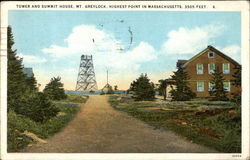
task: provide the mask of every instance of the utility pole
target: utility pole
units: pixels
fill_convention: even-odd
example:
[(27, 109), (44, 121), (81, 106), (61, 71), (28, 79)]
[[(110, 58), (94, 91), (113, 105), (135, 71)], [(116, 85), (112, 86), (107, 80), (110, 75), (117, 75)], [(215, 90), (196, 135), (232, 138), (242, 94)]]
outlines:
[(103, 92), (106, 88), (108, 91), (111, 87), (111, 86), (108, 82), (108, 68), (106, 72), (107, 72), (107, 82), (106, 84), (102, 89)]

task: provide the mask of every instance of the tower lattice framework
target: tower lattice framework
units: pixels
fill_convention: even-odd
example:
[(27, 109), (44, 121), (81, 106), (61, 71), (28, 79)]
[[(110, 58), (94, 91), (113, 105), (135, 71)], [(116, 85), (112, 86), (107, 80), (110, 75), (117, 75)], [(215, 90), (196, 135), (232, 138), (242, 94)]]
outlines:
[(76, 91), (94, 91), (98, 89), (97, 86), (95, 75), (93, 63), (92, 55), (82, 55), (81, 58), (79, 70), (77, 81), (76, 87)]

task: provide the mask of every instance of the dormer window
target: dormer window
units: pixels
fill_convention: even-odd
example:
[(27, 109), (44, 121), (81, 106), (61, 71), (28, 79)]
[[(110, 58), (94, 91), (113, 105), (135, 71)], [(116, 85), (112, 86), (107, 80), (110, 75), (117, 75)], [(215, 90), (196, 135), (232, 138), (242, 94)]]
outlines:
[(215, 53), (213, 52), (208, 52), (208, 58), (214, 58), (215, 57)]

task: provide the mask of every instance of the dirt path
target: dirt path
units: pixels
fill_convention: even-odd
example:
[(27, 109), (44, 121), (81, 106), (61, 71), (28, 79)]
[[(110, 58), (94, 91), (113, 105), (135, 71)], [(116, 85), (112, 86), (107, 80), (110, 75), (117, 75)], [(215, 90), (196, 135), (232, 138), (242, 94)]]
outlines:
[(87, 102), (81, 106), (81, 110), (77, 114), (73, 120), (59, 133), (47, 140), (47, 144), (38, 143), (25, 149), (24, 152), (34, 152), (81, 153), (153, 153), (192, 152), (217, 152), (213, 150), (187, 141), (177, 136), (171, 132), (165, 131), (155, 130), (151, 127), (141, 121), (129, 116), (125, 113), (120, 112), (115, 110), (108, 104), (107, 99), (109, 97), (96, 95), (97, 96), (91, 96)]

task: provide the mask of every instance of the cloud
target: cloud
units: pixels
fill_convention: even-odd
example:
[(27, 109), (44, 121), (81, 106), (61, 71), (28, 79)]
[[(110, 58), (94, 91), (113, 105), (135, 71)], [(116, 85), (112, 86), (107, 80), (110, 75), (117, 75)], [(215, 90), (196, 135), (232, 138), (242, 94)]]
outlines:
[(156, 52), (154, 48), (149, 44), (145, 42), (140, 42), (140, 43), (137, 47), (132, 50), (127, 52), (127, 54), (128, 58), (130, 58), (133, 62), (133, 60), (137, 62), (146, 62), (156, 58)]
[(179, 29), (168, 32), (166, 41), (162, 46), (162, 51), (160, 51), (164, 54), (193, 54), (198, 52), (205, 48), (206, 48), (207, 45), (211, 44), (213, 38), (219, 36), (220, 33), (224, 27), (225, 26), (219, 25), (215, 25), (211, 24), (202, 27), (188, 28), (180, 27)]
[(44, 58), (38, 57), (31, 55), (18, 54), (19, 57), (23, 58), (23, 61), (26, 63), (32, 64), (35, 63), (43, 63), (48, 61)]
[(85, 53), (94, 53), (102, 51), (103, 52), (112, 51), (117, 50), (117, 44), (121, 42), (117, 41), (112, 34), (98, 29), (93, 25), (80, 25), (73, 28), (72, 33), (63, 41), (66, 43), (66, 47), (55, 45), (51, 45), (50, 47), (42, 49), (43, 54), (44, 53), (51, 54), (55, 56), (60, 57), (74, 54)]
[(239, 55), (241, 51), (241, 49), (239, 45), (229, 45), (231, 46), (227, 46), (221, 49), (221, 51), (229, 56)]
[(136, 46), (129, 51), (121, 52), (118, 51), (119, 48), (123, 47), (123, 43), (116, 39), (115, 40), (113, 33), (106, 31), (97, 29), (94, 25), (80, 25), (73, 28), (72, 32), (64, 41), (66, 44), (66, 46), (51, 45), (50, 47), (42, 49), (44, 53), (53, 55), (57, 57), (57, 58), (61, 57), (65, 57), (73, 55), (80, 55), (84, 53), (88, 54), (92, 54), (97, 65), (110, 68), (123, 69), (131, 69), (135, 70), (140, 67), (139, 63), (146, 62), (156, 58), (155, 53), (155, 49), (151, 45), (146, 42), (141, 42)]
[(219, 47), (219, 51), (220, 50), (225, 54), (229, 56), (235, 60), (239, 62), (240, 62), (241, 52), (241, 47), (238, 45), (237, 45), (233, 44), (235, 45), (230, 45), (223, 48), (221, 47)]

